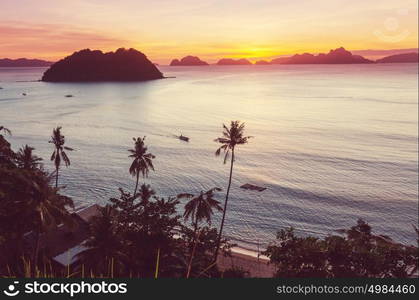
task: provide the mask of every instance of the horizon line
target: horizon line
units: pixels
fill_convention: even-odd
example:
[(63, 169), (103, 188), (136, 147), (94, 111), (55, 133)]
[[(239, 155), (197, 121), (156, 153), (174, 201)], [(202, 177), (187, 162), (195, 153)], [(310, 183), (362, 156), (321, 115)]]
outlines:
[[(194, 56), (198, 57), (207, 61), (212, 61), (215, 63), (208, 63), (211, 64), (216, 64), (217, 61), (221, 59), (246, 59), (252, 62), (255, 62), (259, 60), (271, 60), (276, 58), (289, 57), (299, 54), (309, 53), (315, 55), (328, 52), (312, 52), (304, 51), (296, 53), (290, 54), (281, 54), (270, 56), (265, 57), (245, 56), (238, 57), (234, 56), (225, 56), (217, 58), (212, 58), (208, 59), (203, 55), (188, 54), (181, 56), (169, 58), (163, 58), (155, 60), (151, 58), (144, 52), (134, 47), (119, 47), (112, 51), (108, 51), (100, 49), (95, 49), (87, 47), (82, 49), (76, 50), (68, 54), (57, 60), (53, 60), (45, 59), (34, 57), (0, 57), (0, 60), (4, 59), (17, 60), (21, 59), (34, 60), (40, 60), (48, 62), (54, 63), (66, 57), (71, 55), (76, 52), (87, 49), (94, 50), (99, 50), (104, 53), (113, 52), (121, 48), (130, 49), (134, 49), (141, 52), (146, 55), (149, 60), (155, 63), (162, 65), (168, 65), (171, 63), (161, 63), (156, 60), (165, 60), (170, 61), (174, 59), (180, 59), (187, 56)], [(369, 59), (379, 59), (387, 56), (407, 53), (412, 52), (419, 52), (419, 47), (415, 48), (407, 48), (385, 49), (369, 49), (349, 50), (342, 46), (328, 50), (335, 50), (333, 49), (343, 48), (353, 54), (363, 56)]]

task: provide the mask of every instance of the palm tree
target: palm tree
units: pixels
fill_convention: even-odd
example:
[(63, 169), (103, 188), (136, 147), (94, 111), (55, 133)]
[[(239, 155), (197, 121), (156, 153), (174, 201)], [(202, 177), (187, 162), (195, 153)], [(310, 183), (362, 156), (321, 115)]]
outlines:
[(149, 201), (156, 193), (151, 187), (150, 185), (146, 184), (142, 184), (139, 189), (138, 194), (139, 198), (140, 198), (142, 203), (145, 203)]
[(188, 265), (186, 277), (189, 278), (191, 270), (192, 263), (199, 237), (199, 233), (197, 234), (199, 227), (199, 223), (205, 220), (209, 225), (211, 224), (212, 216), (214, 213), (213, 209), (220, 211), (224, 210), (220, 207), (220, 202), (214, 199), (214, 192), (222, 190), (219, 188), (214, 188), (204, 192), (202, 192), (197, 196), (188, 193), (180, 194), (179, 193), (178, 198), (187, 198), (192, 199), (186, 203), (183, 217), (187, 222), (190, 218), (194, 229), (193, 238), (192, 245), (193, 245)]
[(5, 134), (10, 135), (12, 134), (10, 130), (9, 129), (5, 127), (0, 125), (0, 132), (2, 132), (2, 130)]
[(116, 221), (117, 217), (117, 212), (111, 205), (107, 205), (100, 209), (100, 213), (98, 216), (94, 216), (90, 222), (90, 237), (84, 244), (87, 249), (78, 254), (75, 258), (80, 259), (80, 263), (92, 272), (94, 271), (100, 273), (94, 275), (111, 276), (113, 268), (112, 264), (116, 264), (117, 270), (122, 268), (123, 263), (127, 260), (125, 255), (121, 251), (122, 247), (121, 232), (119, 232), (118, 226)]
[(32, 153), (35, 148), (25, 145), (24, 147), (20, 148), (17, 154), (16, 155), (16, 159), (17, 165), (21, 168), (28, 170), (32, 170), (36, 169), (41, 166), (40, 160), (41, 161), (43, 160)]
[(154, 170), (154, 167), (152, 161), (155, 157), (152, 153), (147, 153), (147, 146), (144, 145), (145, 135), (142, 139), (138, 137), (133, 139), (135, 143), (134, 149), (127, 150), (132, 154), (128, 157), (132, 157), (133, 161), (129, 169), (129, 171), (132, 176), (136, 176), (136, 183), (134, 193), (134, 197), (136, 193), (138, 186), (140, 173), (142, 174), (143, 178), (147, 177), (150, 169)]
[(33, 207), (34, 214), (35, 230), (34, 228), (36, 242), (34, 252), (33, 261), (36, 265), (38, 258), (39, 247), (40, 239), (40, 235), (49, 231), (57, 227), (58, 225), (63, 224), (67, 225), (71, 227), (75, 225), (74, 220), (67, 208), (68, 207), (75, 208), (72, 199), (66, 196), (59, 194), (59, 188), (55, 188), (50, 186), (51, 177), (34, 176), (33, 186), (34, 192), (29, 204)]
[(210, 225), (212, 220), (212, 216), (214, 213), (214, 209), (222, 212), (222, 207), (220, 206), (220, 202), (214, 198), (214, 192), (222, 190), (219, 188), (213, 188), (205, 192), (201, 191), (200, 195), (195, 195), (187, 193), (179, 194), (178, 197), (181, 198), (187, 198), (192, 199), (185, 204), (184, 217), (185, 221), (191, 220), (193, 226), (194, 226), (195, 233), (197, 229), (199, 224), (204, 220)]
[(52, 132), (51, 140), (48, 142), (54, 144), (55, 148), (53, 152), (51, 157), (51, 161), (54, 161), (55, 167), (56, 168), (55, 175), (56, 176), (55, 181), (55, 186), (57, 189), (58, 185), (58, 181), (59, 169), (61, 164), (61, 160), (63, 160), (67, 168), (70, 164), (70, 160), (64, 150), (73, 151), (73, 149), (69, 147), (64, 146), (65, 142), (65, 138), (61, 133), (61, 126), (56, 127), (58, 128), (53, 129), (53, 134)]
[(251, 136), (244, 136), (244, 132), (245, 124), (238, 121), (231, 121), (230, 128), (223, 124), (223, 136), (214, 140), (222, 145), (216, 150), (215, 155), (219, 156), (223, 150), (224, 154), (224, 165), (228, 161), (231, 151), (230, 168), (230, 172), (228, 185), (224, 204), (223, 213), (219, 234), (217, 240), (217, 244), (214, 256), (214, 262), (216, 262), (218, 255), (226, 213), (227, 207), (232, 178), (233, 169), (233, 165), (235, 160), (235, 146), (240, 145), (246, 144)]

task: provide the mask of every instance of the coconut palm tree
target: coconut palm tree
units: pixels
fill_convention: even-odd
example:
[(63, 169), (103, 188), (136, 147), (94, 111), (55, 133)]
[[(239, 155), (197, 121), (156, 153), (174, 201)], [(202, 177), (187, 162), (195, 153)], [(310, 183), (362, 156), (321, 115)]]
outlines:
[(220, 206), (220, 202), (214, 198), (214, 192), (222, 190), (219, 188), (213, 188), (205, 192), (201, 191), (199, 195), (195, 195), (187, 193), (179, 194), (178, 197), (181, 198), (187, 198), (191, 200), (185, 204), (183, 217), (187, 222), (190, 218), (195, 231), (196, 231), (200, 222), (205, 221), (210, 225), (212, 220), (212, 216), (214, 213), (214, 209), (222, 212), (222, 207)]
[(152, 161), (155, 157), (152, 153), (147, 153), (147, 146), (144, 144), (145, 136), (142, 139), (138, 137), (139, 138), (132, 138), (135, 144), (134, 149), (129, 149), (130, 155), (128, 156), (134, 159), (129, 169), (130, 174), (136, 177), (136, 183), (134, 193), (134, 197), (136, 193), (138, 186), (140, 173), (142, 174), (143, 178), (147, 177), (150, 169), (154, 170), (154, 167)]
[(61, 160), (63, 160), (67, 168), (70, 164), (70, 160), (67, 155), (65, 151), (65, 150), (69, 151), (73, 151), (73, 149), (69, 147), (64, 146), (65, 142), (65, 138), (61, 133), (62, 126), (58, 126), (57, 128), (53, 129), (53, 134), (52, 132), (51, 140), (48, 142), (54, 144), (54, 150), (51, 157), (51, 161), (54, 161), (55, 167), (56, 168), (55, 175), (55, 186), (57, 189), (58, 185), (58, 181), (59, 169), (61, 164)]
[(35, 213), (34, 216), (35, 230), (34, 228), (36, 242), (34, 251), (33, 262), (37, 264), (40, 239), (41, 233), (46, 233), (55, 228), (60, 224), (64, 224), (70, 227), (74, 226), (74, 221), (70, 213), (67, 208), (75, 208), (72, 199), (66, 196), (59, 194), (59, 188), (55, 188), (50, 186), (51, 177), (38, 176), (34, 176), (33, 185), (33, 189), (34, 191), (33, 196), (28, 199), (30, 205)]
[[(230, 128), (223, 124), (223, 136), (214, 140), (222, 145), (216, 150), (215, 155), (219, 156), (223, 150), (224, 154), (224, 163), (225, 165), (230, 157), (230, 171), (228, 185), (224, 204), (222, 220), (221, 223), (219, 233), (217, 240), (217, 244), (214, 256), (214, 262), (216, 262), (218, 255), (226, 213), (232, 179), (234, 160), (235, 162), (235, 150), (236, 146), (246, 144), (251, 136), (244, 136), (244, 132), (245, 124), (238, 121), (231, 121)], [(230, 156), (230, 151), (231, 153), (231, 159)]]
[(142, 203), (146, 203), (147, 202), (154, 196), (155, 196), (156, 192), (152, 189), (150, 185), (146, 184), (142, 184), (139, 189), (138, 194), (139, 198), (140, 198)]
[(198, 231), (199, 229), (199, 223), (205, 220), (209, 225), (211, 224), (212, 216), (214, 213), (214, 209), (222, 212), (222, 207), (220, 206), (220, 202), (214, 199), (214, 192), (222, 190), (219, 188), (214, 188), (205, 192), (201, 191), (201, 193), (197, 196), (189, 193), (179, 194), (177, 198), (187, 198), (192, 199), (186, 203), (183, 217), (187, 222), (190, 218), (194, 229), (192, 245), (192, 249), (188, 265), (186, 277), (189, 278), (190, 274), (197, 243), (198, 243), (199, 235)]
[(18, 167), (28, 170), (33, 170), (39, 168), (41, 165), (40, 161), (43, 159), (36, 156), (37, 155), (33, 155), (33, 150), (35, 150), (35, 148), (25, 145), (24, 147), (20, 148), (16, 155), (16, 160)]
[(5, 127), (0, 125), (0, 132), (4, 132), (4, 134), (10, 135), (12, 134), (10, 130), (9, 129)]
[(117, 217), (117, 212), (111, 205), (107, 205), (104, 207), (99, 209), (100, 213), (98, 216), (94, 216), (90, 222), (90, 237), (84, 244), (87, 249), (78, 254), (75, 258), (80, 259), (80, 263), (90, 272), (94, 271), (100, 273), (96, 275), (109, 276), (112, 274), (113, 266), (111, 265), (115, 264), (119, 270), (123, 267), (123, 263), (127, 261), (126, 257), (121, 250), (123, 249), (121, 235), (116, 221)]

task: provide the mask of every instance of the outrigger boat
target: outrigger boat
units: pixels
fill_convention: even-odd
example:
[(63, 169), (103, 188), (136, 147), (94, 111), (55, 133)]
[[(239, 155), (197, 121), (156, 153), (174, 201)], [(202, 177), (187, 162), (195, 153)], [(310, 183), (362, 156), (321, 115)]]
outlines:
[(189, 137), (183, 136), (182, 133), (179, 137), (179, 139), (184, 141), (189, 142)]

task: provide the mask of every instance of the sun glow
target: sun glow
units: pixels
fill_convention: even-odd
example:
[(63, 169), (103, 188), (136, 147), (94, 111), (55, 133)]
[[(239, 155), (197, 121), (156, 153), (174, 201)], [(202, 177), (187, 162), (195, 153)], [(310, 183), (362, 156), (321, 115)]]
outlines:
[[(25, 0), (25, 5), (20, 5), (14, 0), (2, 0), (0, 15), (0, 52), (3, 57), (15, 58), (24, 57), (56, 60), (77, 50), (88, 48), (109, 51), (120, 47), (135, 48), (145, 53), (149, 58), (158, 63), (165, 64), (173, 58), (194, 55), (213, 63), (221, 58), (246, 58), (252, 61), (305, 52), (318, 53), (342, 46), (349, 50), (376, 49), (418, 48), (418, 5), (416, 0), (404, 0), (402, 4), (392, 0), (382, 0), (379, 4), (357, 0), (350, 1), (340, 0), (306, 1), (264, 0), (223, 1), (209, 0), (204, 1), (180, 0), (174, 4), (170, 1), (123, 0), (116, 2), (91, 0), (57, 1), (47, 0), (41, 1)], [(403, 7), (403, 15), (398, 14)]]

